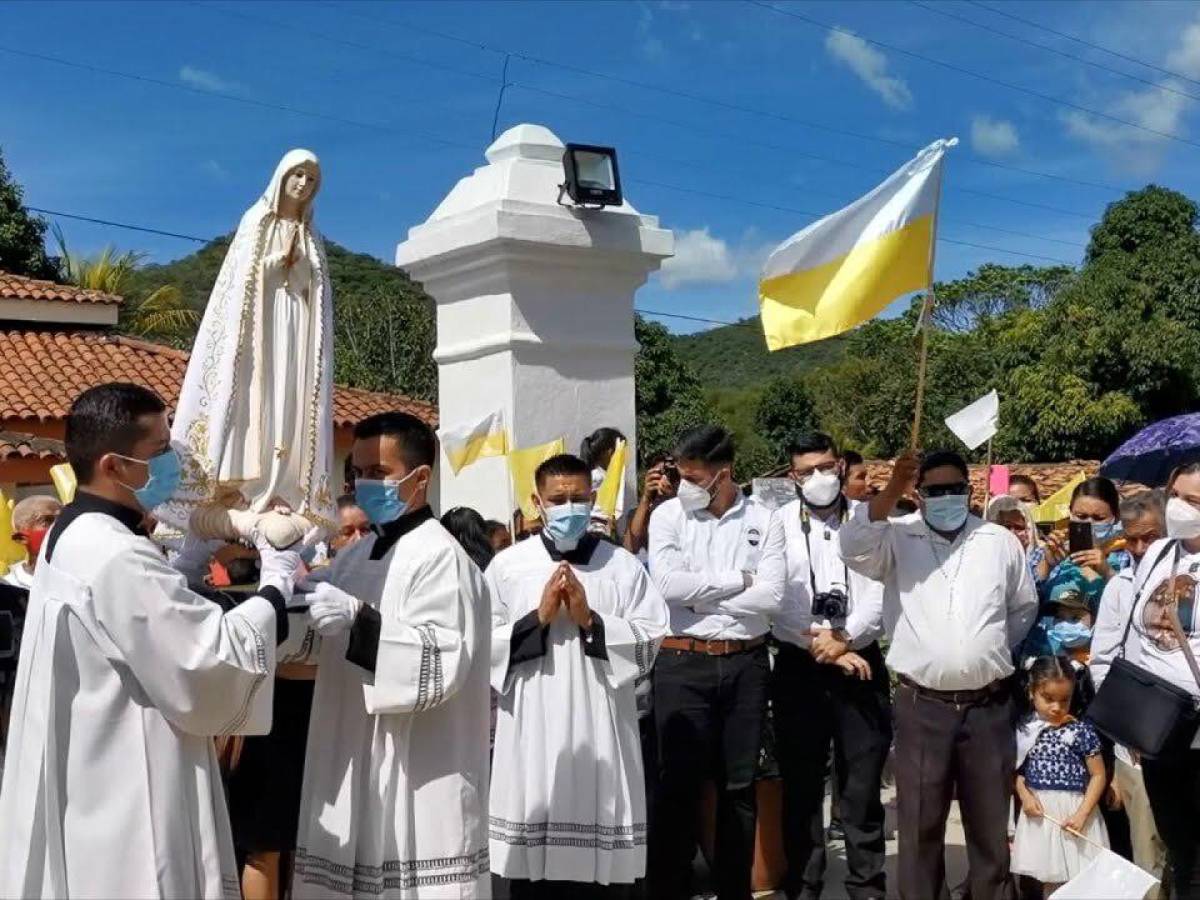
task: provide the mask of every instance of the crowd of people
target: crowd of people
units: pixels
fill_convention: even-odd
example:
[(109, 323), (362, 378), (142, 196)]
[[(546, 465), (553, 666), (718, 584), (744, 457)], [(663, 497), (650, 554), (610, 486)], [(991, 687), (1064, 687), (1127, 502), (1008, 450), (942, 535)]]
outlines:
[[(0, 621), (25, 623), (0, 635), (6, 754), (0, 801), (0, 897), (613, 897), (690, 898), (700, 851), (720, 900), (752, 896), (759, 780), (769, 768), (782, 780), (783, 892), (790, 898), (822, 895), (832, 815), (846, 848), (845, 890), (852, 898), (939, 898), (947, 888), (945, 830), (953, 801), (961, 811), (972, 900), (1050, 894), (1110, 847), (1163, 881), (1164, 896), (1200, 897), (1200, 752), (1194, 720), (1152, 757), (1115, 741), (1089, 717), (1089, 704), (1113, 703), (1101, 686), (1132, 664), (1189, 698), (1200, 698), (1196, 596), (1200, 557), (1200, 463), (1179, 468), (1164, 489), (1124, 496), (1104, 477), (1077, 486), (1066, 525), (1035, 522), (1038, 485), (1015, 475), (1007, 493), (975, 506), (966, 462), (950, 450), (900, 456), (881, 490), (870, 487), (863, 459), (822, 433), (797, 434), (788, 451), (796, 498), (778, 508), (747, 494), (734, 478), (735, 442), (721, 426), (699, 426), (681, 435), (674, 452), (647, 459), (638, 501), (608, 520), (593, 503), (621, 434), (600, 428), (580, 450), (547, 459), (535, 473), (535, 517), (501, 524), (462, 506), (435, 517), (427, 497), (440, 449), (432, 429), (407, 413), (381, 413), (358, 423), (336, 525), (321, 544), (289, 547), (154, 536), (152, 513), (180, 484), (163, 401), (145, 388), (115, 383), (84, 392), (71, 407), (64, 443), (80, 486), (71, 504), (33, 496), (13, 509), (14, 530), (31, 552), (0, 590)], [(894, 882), (887, 880), (884, 787), (889, 767), (895, 778), (899, 855)]]

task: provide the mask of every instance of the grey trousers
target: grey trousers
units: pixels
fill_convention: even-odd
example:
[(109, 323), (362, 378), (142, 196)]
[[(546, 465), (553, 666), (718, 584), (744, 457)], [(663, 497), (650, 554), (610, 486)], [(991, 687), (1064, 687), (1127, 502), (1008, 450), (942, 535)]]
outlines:
[(1015, 741), (1012, 693), (1005, 681), (987, 696), (959, 703), (929, 696), (903, 683), (897, 689), (893, 704), (896, 723), (895, 752), (899, 841), (898, 888), (902, 900), (931, 900), (942, 895), (945, 878), (945, 830), (952, 800), (958, 798), (966, 839), (971, 900), (1007, 900), (1011, 895), (1007, 825), (1011, 816), (1014, 785)]

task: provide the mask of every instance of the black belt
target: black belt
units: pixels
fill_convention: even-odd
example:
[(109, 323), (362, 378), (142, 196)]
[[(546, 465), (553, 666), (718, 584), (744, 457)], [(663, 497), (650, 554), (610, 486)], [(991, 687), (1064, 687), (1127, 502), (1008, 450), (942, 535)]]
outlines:
[(995, 681), (981, 688), (955, 691), (945, 691), (928, 688), (917, 683), (907, 676), (898, 674), (898, 682), (914, 691), (917, 695), (930, 699), (959, 706), (969, 705), (986, 700), (1010, 692), (1011, 678), (1006, 677)]

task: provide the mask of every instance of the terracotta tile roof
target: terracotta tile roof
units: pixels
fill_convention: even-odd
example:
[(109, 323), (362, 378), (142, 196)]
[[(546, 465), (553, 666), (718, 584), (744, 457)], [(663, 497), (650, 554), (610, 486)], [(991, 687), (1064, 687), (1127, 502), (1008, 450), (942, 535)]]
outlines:
[(53, 282), (23, 277), (0, 271), (0, 299), (23, 300), (37, 300), (115, 305), (120, 305), (124, 301), (120, 296), (109, 294), (96, 290), (83, 289), (68, 285), (61, 285)]
[[(1093, 460), (1075, 460), (1065, 462), (1049, 463), (1009, 464), (1010, 475), (1021, 474), (1027, 475), (1037, 484), (1040, 496), (1045, 499), (1067, 483), (1082, 471), (1089, 477), (1098, 474), (1101, 462)], [(867, 461), (869, 484), (880, 489), (886, 484), (891, 470), (891, 461)], [(985, 492), (986, 465), (975, 464), (968, 467), (975, 498), (981, 502)], [(1144, 485), (1133, 482), (1127, 482), (1116, 485), (1123, 495), (1133, 494), (1145, 489)]]
[[(158, 393), (171, 408), (177, 402), (188, 358), (187, 352), (155, 344), (98, 332), (48, 332), (15, 330), (0, 332), (0, 419), (52, 420), (64, 418), (74, 398), (89, 387), (112, 381), (127, 381), (145, 385)], [(336, 426), (350, 426), (371, 413), (390, 410), (407, 411), (436, 426), (436, 411), (432, 405), (403, 396), (336, 386), (334, 397), (334, 417)]]
[(36, 436), (20, 432), (0, 431), (0, 461), (16, 458), (25, 458), (48, 459), (60, 461), (65, 459), (65, 448), (63, 442), (54, 439)]

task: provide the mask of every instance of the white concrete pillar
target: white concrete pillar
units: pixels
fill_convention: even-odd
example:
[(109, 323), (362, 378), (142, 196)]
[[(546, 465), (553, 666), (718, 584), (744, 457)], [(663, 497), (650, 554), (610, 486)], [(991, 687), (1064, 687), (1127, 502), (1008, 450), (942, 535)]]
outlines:
[[(472, 422), (497, 409), (504, 409), (516, 448), (533, 446), (563, 435), (569, 452), (577, 452), (581, 439), (598, 426), (617, 427), (635, 443), (633, 299), (636, 291), (673, 251), (673, 234), (629, 205), (586, 211), (557, 204), (562, 177), (563, 143), (544, 126), (522, 124), (502, 134), (486, 151), (487, 164), (460, 180), (425, 223), (414, 227), (397, 249), (396, 262), (437, 301), (439, 417), (444, 428)], [(504, 459), (482, 460), (454, 477), (442, 458), (440, 509), (469, 504), (488, 518), (507, 520), (513, 506)], [(627, 496), (632, 497), (635, 456), (629, 454)]]

